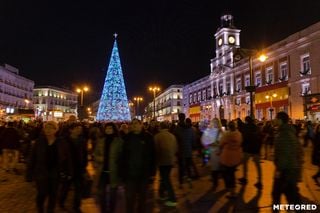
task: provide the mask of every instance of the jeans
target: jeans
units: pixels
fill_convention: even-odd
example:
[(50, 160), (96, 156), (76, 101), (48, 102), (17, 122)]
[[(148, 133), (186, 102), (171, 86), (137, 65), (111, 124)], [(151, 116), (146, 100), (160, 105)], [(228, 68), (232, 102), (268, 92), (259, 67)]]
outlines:
[(172, 186), (170, 178), (170, 174), (172, 167), (173, 166), (169, 165), (167, 166), (161, 166), (159, 167), (160, 175), (161, 180), (160, 181), (159, 195), (163, 198), (166, 191), (168, 194), (169, 201), (175, 202), (176, 200), (175, 193)]

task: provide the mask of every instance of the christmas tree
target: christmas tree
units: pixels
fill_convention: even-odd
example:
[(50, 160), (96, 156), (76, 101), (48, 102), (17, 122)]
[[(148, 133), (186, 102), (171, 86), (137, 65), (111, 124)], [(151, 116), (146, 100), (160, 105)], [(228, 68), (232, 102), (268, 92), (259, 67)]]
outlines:
[(110, 61), (109, 64), (105, 81), (98, 109), (97, 118), (98, 121), (110, 121), (117, 122), (130, 121), (131, 118), (125, 86), (120, 60), (117, 44), (116, 38), (117, 34), (115, 34), (115, 39)]

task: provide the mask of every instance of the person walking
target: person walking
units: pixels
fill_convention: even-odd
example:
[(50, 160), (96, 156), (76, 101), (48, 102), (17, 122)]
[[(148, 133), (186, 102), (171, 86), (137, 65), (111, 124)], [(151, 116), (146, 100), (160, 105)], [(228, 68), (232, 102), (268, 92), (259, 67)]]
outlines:
[(303, 145), (304, 147), (308, 147), (309, 141), (313, 141), (314, 137), (314, 134), (313, 125), (311, 121), (307, 121), (306, 126), (306, 132), (304, 136), (304, 143)]
[(276, 116), (276, 124), (278, 127), (278, 131), (275, 137), (275, 142), (274, 140), (275, 148), (275, 157), (274, 155), (275, 173), (272, 192), (273, 204), (280, 204), (280, 197), (284, 193), (289, 204), (301, 204), (299, 189), (297, 185), (301, 180), (302, 176), (303, 150), (301, 144), (296, 136), (294, 127), (288, 124), (289, 120), (289, 116), (284, 112), (279, 112)]
[(221, 150), (220, 159), (222, 175), (225, 183), (225, 185), (230, 194), (226, 196), (231, 199), (236, 198), (235, 187), (235, 175), (236, 167), (240, 164), (242, 157), (242, 147), (241, 145), (242, 141), (242, 137), (241, 133), (237, 130), (235, 121), (232, 121), (228, 123), (228, 131), (224, 132), (220, 140), (220, 148)]
[[(119, 167), (118, 164), (123, 143), (122, 139), (119, 136), (117, 126), (111, 122), (106, 124), (104, 132), (104, 137), (97, 140), (97, 143), (94, 152), (94, 167), (99, 178), (97, 186), (100, 208), (101, 213), (110, 212), (115, 212), (116, 203), (117, 189), (119, 185), (120, 179), (119, 181), (118, 171)], [(107, 187), (109, 187), (109, 199), (107, 199)]]
[(181, 188), (184, 181), (185, 178), (191, 186), (191, 182), (192, 156), (192, 146), (194, 143), (195, 139), (195, 135), (193, 130), (190, 126), (186, 125), (186, 121), (185, 123), (186, 118), (184, 113), (181, 113), (177, 116), (179, 117), (179, 121), (177, 126), (174, 130), (174, 134), (176, 137), (178, 145), (178, 155), (179, 177), (179, 183)]
[(263, 158), (267, 160), (272, 149), (273, 149), (274, 141), (274, 129), (271, 121), (267, 121), (263, 127), (262, 130), (263, 137), (264, 149), (265, 150), (264, 155), (266, 156)]
[(28, 162), (26, 178), (28, 182), (35, 180), (36, 186), (37, 191), (36, 202), (38, 213), (44, 213), (44, 205), (46, 200), (48, 200), (46, 209), (47, 209), (46, 213), (53, 213), (55, 208), (57, 196), (60, 174), (66, 174), (67, 176), (71, 176), (71, 162), (68, 157), (68, 153), (69, 153), (67, 144), (65, 143), (56, 136), (58, 130), (58, 126), (54, 121), (51, 121), (44, 123), (43, 132), (35, 142), (32, 148), (31, 154), (28, 160)]
[(263, 187), (262, 182), (262, 171), (260, 163), (260, 151), (262, 143), (262, 135), (260, 130), (258, 126), (255, 124), (253, 119), (249, 116), (248, 115), (245, 119), (245, 123), (242, 128), (242, 132), (243, 140), (242, 146), (244, 154), (243, 161), (243, 177), (239, 179), (239, 182), (244, 185), (246, 185), (248, 181), (247, 182), (248, 168), (248, 162), (250, 158), (252, 158), (257, 170), (258, 175), (257, 179), (258, 179), (256, 183), (254, 184), (260, 191)]
[(159, 196), (161, 200), (166, 200), (166, 192), (168, 197), (165, 203), (166, 206), (175, 206), (177, 205), (175, 193), (171, 183), (170, 176), (171, 170), (173, 166), (177, 149), (177, 142), (175, 136), (169, 132), (169, 122), (160, 122), (160, 132), (156, 134), (154, 138), (155, 142), (156, 162), (159, 168), (160, 175), (160, 179)]
[(84, 181), (84, 177), (86, 174), (86, 169), (88, 161), (87, 142), (83, 135), (83, 128), (81, 123), (71, 123), (67, 128), (66, 134), (63, 139), (65, 140), (69, 147), (69, 154), (71, 158), (72, 162), (72, 178), (68, 178), (61, 183), (60, 195), (59, 200), (59, 204), (61, 209), (65, 209), (65, 204), (71, 184), (73, 184), (74, 189), (73, 200), (73, 211), (76, 213), (80, 213), (81, 211), (80, 209), (81, 205), (82, 193)]
[(210, 150), (209, 151), (210, 155), (210, 161), (209, 159), (210, 164), (212, 183), (212, 187), (214, 191), (218, 185), (218, 181), (220, 170), (220, 155), (219, 157), (220, 151), (220, 146), (219, 142), (221, 138), (222, 134), (222, 126), (220, 121), (218, 118), (214, 118), (211, 122), (207, 129), (204, 132), (201, 138), (202, 143), (205, 148)]
[[(141, 121), (135, 118), (131, 121), (131, 131), (124, 138), (124, 142), (122, 147), (120, 160), (119, 167), (119, 173), (121, 180), (125, 183), (126, 199), (126, 212), (129, 213), (133, 212), (146, 213), (146, 196), (148, 187), (148, 182), (150, 178), (155, 174), (155, 152), (153, 136), (149, 133), (143, 130), (143, 125)], [(134, 207), (137, 206), (137, 209)]]

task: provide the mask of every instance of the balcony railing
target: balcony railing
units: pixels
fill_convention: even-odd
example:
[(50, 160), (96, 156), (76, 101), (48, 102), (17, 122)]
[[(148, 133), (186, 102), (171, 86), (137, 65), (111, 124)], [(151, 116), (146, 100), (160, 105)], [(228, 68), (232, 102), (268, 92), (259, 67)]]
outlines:
[(311, 73), (311, 69), (309, 68), (310, 69), (300, 71), (299, 74), (300, 72), (300, 76), (310, 75)]

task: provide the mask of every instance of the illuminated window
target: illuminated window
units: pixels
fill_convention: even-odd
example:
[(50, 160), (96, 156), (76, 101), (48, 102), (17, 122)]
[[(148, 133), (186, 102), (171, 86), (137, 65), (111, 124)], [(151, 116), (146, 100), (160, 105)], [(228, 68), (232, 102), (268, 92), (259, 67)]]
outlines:
[(193, 97), (191, 93), (189, 96), (189, 104), (193, 103), (192, 102), (192, 99)]
[(268, 84), (272, 84), (273, 82), (273, 68), (272, 67), (268, 67), (266, 70), (266, 83)]
[(249, 104), (250, 104), (250, 96), (247, 96), (246, 99), (246, 103)]
[(281, 63), (280, 66), (280, 71), (279, 69), (280, 74), (279, 72), (280, 80), (283, 81), (288, 80), (288, 67), (286, 61), (285, 63)]
[(246, 75), (245, 78), (245, 84), (246, 88), (248, 86), (250, 86), (250, 75)]
[(241, 78), (238, 78), (236, 82), (236, 89), (237, 91), (241, 91), (242, 87), (241, 89)]
[(256, 118), (260, 121), (261, 121), (263, 116), (263, 112), (262, 109), (257, 109), (256, 112), (256, 116), (257, 114)]
[(236, 101), (236, 105), (240, 105), (241, 103), (241, 98), (237, 98)]
[(302, 86), (301, 90), (302, 88), (302, 95), (312, 94), (311, 93), (310, 83), (303, 83)]
[(261, 87), (261, 72), (257, 72), (256, 74), (255, 72), (255, 86), (259, 87), (260, 85)]
[(206, 100), (206, 91), (205, 88), (202, 92), (202, 100)]
[(197, 97), (197, 101), (200, 102), (201, 100), (201, 91), (199, 91)]
[(301, 71), (300, 73), (304, 75), (307, 74), (311, 74), (310, 59), (310, 58), (309, 54), (304, 54), (306, 55), (301, 56)]

